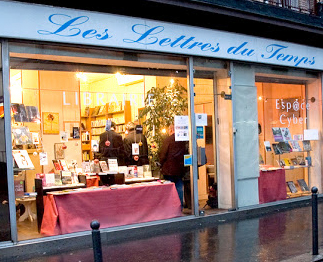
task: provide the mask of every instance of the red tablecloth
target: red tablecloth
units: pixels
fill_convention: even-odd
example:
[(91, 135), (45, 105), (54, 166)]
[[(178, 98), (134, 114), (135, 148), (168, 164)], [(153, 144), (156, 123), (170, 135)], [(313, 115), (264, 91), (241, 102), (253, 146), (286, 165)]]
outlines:
[(267, 171), (260, 171), (260, 175), (258, 179), (259, 195), (259, 204), (271, 202), (279, 200), (284, 200), (287, 196), (286, 185), (285, 170), (283, 169), (277, 169), (279, 170)]
[(90, 223), (93, 219), (97, 219), (101, 224), (100, 228), (104, 228), (131, 224), (171, 218), (181, 216), (181, 205), (174, 183), (166, 184), (136, 186), (124, 188), (113, 189), (105, 188), (107, 189), (74, 192), (69, 194), (59, 195), (48, 195), (44, 201), (44, 214), (41, 229), (42, 234), (48, 236), (90, 230)]

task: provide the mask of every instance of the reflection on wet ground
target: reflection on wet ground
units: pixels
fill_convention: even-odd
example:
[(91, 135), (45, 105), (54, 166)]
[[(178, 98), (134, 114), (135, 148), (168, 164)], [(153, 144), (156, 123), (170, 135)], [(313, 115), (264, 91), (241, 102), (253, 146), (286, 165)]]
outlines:
[[(311, 253), (312, 244), (311, 241), (311, 207), (303, 207), (255, 218), (237, 221), (210, 226), (197, 228), (179, 232), (174, 227), (174, 231), (170, 231), (148, 238), (144, 236), (135, 240), (121, 241), (102, 246), (103, 250), (103, 257), (104, 261), (211, 261), (279, 261), (286, 260), (307, 253)], [(13, 261), (46, 261), (50, 262), (67, 261), (71, 262), (74, 261), (93, 261), (93, 250), (89, 247), (81, 250), (75, 250), (65, 253), (59, 254), (55, 254), (55, 250), (49, 252), (41, 257), (29, 259), (17, 259)], [(323, 204), (319, 204), (319, 246), (322, 246), (323, 234), (322, 228), (323, 216)]]

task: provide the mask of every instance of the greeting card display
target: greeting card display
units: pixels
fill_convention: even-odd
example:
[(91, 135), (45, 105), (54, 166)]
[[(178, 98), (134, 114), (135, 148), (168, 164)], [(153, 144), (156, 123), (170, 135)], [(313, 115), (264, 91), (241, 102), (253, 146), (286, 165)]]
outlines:
[(283, 154), (282, 150), (281, 149), (278, 144), (272, 144), (273, 149), (275, 154), (278, 155)]
[(302, 151), (300, 146), (297, 140), (291, 140), (290, 142), (292, 147), (292, 151), (297, 152)]
[(291, 134), (289, 130), (289, 128), (281, 128), (281, 131), (283, 138), (284, 141), (288, 141), (292, 140)]
[(57, 160), (52, 160), (54, 167), (56, 171), (60, 171), (63, 170), (63, 169), (59, 161)]
[(99, 162), (102, 172), (108, 172), (109, 171), (108, 166), (106, 162), (107, 161), (99, 161)]
[(110, 158), (109, 157), (108, 162), (109, 171), (116, 172), (118, 172), (118, 163), (117, 159), (114, 159)]
[(27, 127), (22, 127), (18, 128), (12, 129), (13, 138), (15, 146), (16, 145), (21, 145), (32, 144), (33, 142), (32, 136)]
[(24, 104), (12, 104), (11, 107), (11, 111), (12, 111), (15, 122), (28, 122), (28, 118), (26, 109)]
[(14, 150), (12, 151), (14, 159), (18, 167), (22, 169), (34, 169), (34, 166), (26, 150)]
[(99, 141), (97, 140), (91, 140), (91, 150), (94, 152), (99, 152)]
[(293, 181), (289, 181), (287, 182), (286, 182), (288, 186), (288, 188), (289, 188), (291, 193), (297, 193), (297, 189)]
[(48, 157), (46, 152), (41, 152), (39, 153), (40, 165), (48, 165)]
[(287, 142), (279, 142), (278, 144), (281, 149), (282, 153), (288, 153), (292, 152), (292, 149), (289, 143)]
[(67, 163), (65, 160), (59, 160), (57, 161), (61, 163), (60, 164), (63, 170), (65, 171), (69, 171)]
[(311, 151), (311, 145), (310, 141), (306, 140), (302, 141), (303, 143), (303, 150), (306, 151)]
[(267, 152), (270, 151), (272, 151), (270, 143), (270, 141), (264, 141), (265, 149)]
[(283, 136), (283, 135), (280, 128), (278, 127), (273, 127), (272, 130), (275, 142), (280, 142), (284, 141)]
[(92, 171), (91, 170), (90, 163), (88, 162), (83, 161), (82, 164), (82, 169), (84, 173), (88, 173)]
[(301, 190), (304, 191), (310, 191), (310, 190), (307, 184), (304, 179), (299, 179), (297, 180), (299, 187), (300, 185)]
[(72, 173), (68, 171), (61, 171), (61, 179), (63, 184), (72, 184)]

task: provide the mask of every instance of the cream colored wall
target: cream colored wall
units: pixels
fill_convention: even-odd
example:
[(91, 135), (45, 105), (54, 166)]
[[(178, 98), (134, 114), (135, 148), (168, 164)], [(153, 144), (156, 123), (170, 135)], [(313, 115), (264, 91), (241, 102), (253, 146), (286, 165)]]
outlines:
[[(60, 130), (63, 132), (64, 128), (63, 121), (80, 121), (80, 104), (75, 102), (75, 92), (79, 92), (79, 84), (74, 72), (63, 72), (41, 71), (39, 72), (40, 94), (41, 108), (42, 112), (48, 112), (59, 113)], [(43, 143), (44, 151), (48, 153), (49, 165), (44, 167), (44, 173), (48, 172), (54, 167), (50, 160), (54, 159), (54, 143), (61, 143), (59, 134), (43, 134)], [(81, 148), (81, 143), (80, 139), (74, 139), (64, 143), (68, 146), (65, 152), (65, 159), (69, 161), (76, 159), (80, 167), (82, 161)], [(63, 100), (63, 91), (66, 95), (65, 106)]]
[[(22, 103), (26, 106), (37, 106), (39, 110), (39, 99), (38, 72), (37, 70), (21, 70), (22, 74), (22, 88), (23, 96)], [(41, 129), (41, 125), (36, 123), (24, 123), (24, 125), (28, 127), (31, 132), (37, 132), (40, 134)]]
[[(39, 110), (39, 107), (38, 74), (38, 70), (21, 70), (22, 80), (22, 103), (27, 106), (37, 106)], [(37, 150), (31, 149), (27, 150), (30, 158), (36, 170), (26, 171), (25, 182), (25, 188), (27, 192), (34, 192), (34, 180), (36, 176), (36, 173), (40, 173), (44, 171), (41, 165), (40, 167), (39, 157), (38, 153), (42, 151), (42, 147), (40, 144)], [(41, 124), (33, 123), (24, 123), (24, 126), (27, 126), (31, 132), (38, 132), (41, 138)], [(34, 155), (35, 152), (38, 155)]]

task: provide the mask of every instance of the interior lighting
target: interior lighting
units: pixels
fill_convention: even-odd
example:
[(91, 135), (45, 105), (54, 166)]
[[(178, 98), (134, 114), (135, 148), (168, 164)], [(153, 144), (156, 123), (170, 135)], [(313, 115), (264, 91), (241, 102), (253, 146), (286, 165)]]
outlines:
[(259, 95), (258, 100), (262, 100), (263, 98), (264, 97), (260, 96)]
[(166, 134), (167, 131), (166, 128), (164, 128), (160, 131), (164, 134)]
[(174, 84), (174, 79), (170, 79), (171, 86), (172, 85)]
[(76, 72), (76, 77), (80, 80), (84, 82), (88, 81), (87, 80), (87, 78), (86, 74), (82, 73), (83, 72), (78, 72), (77, 74)]

